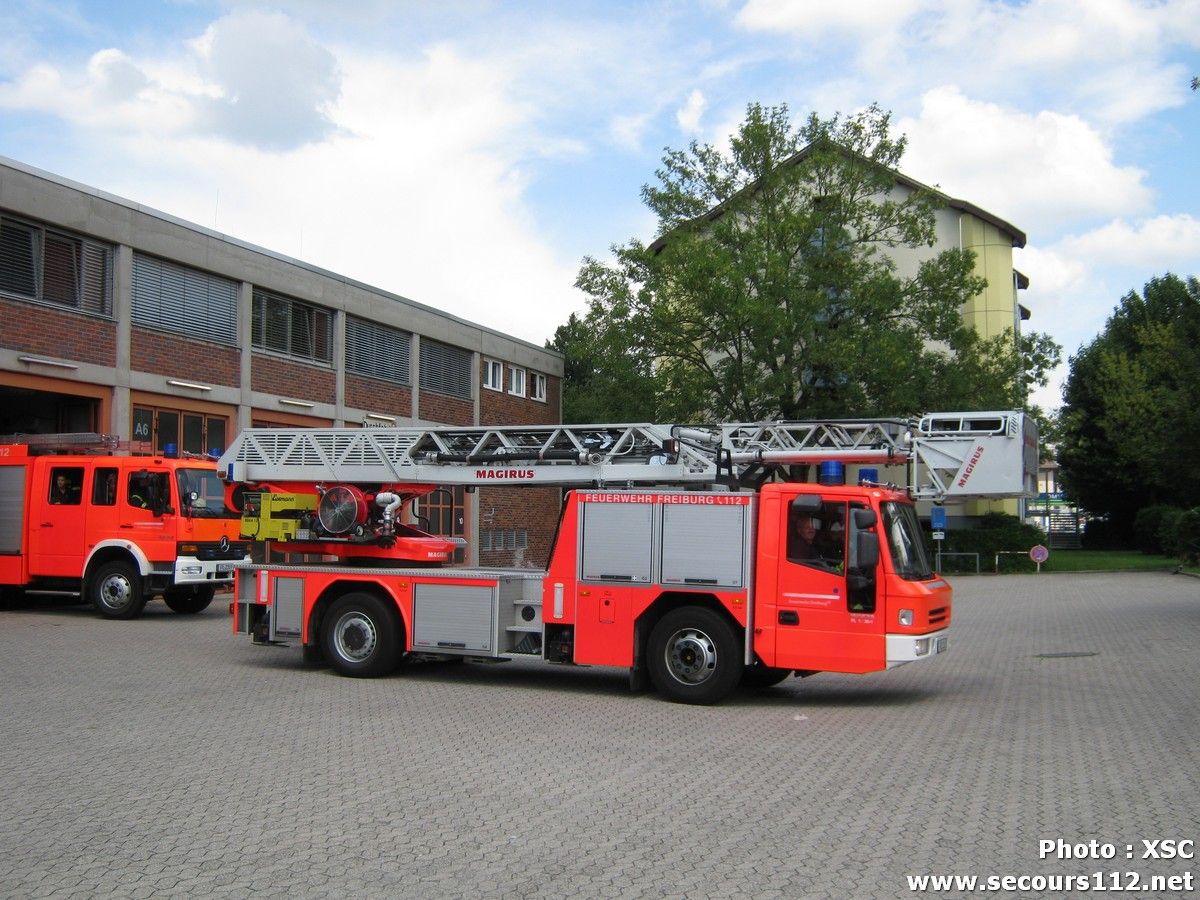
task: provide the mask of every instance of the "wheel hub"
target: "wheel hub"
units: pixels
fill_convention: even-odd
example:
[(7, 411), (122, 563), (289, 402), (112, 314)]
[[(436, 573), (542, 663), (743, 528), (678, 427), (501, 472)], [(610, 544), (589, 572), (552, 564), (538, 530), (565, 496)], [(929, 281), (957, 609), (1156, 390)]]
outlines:
[(693, 627), (676, 632), (667, 642), (666, 653), (667, 668), (671, 675), (679, 681), (688, 684), (699, 684), (708, 679), (716, 669), (717, 656), (715, 642), (707, 635)]
[(132, 594), (131, 587), (125, 579), (119, 576), (112, 576), (105, 580), (101, 587), (101, 598), (105, 605), (113, 609), (117, 609), (127, 604)]
[(370, 619), (358, 612), (351, 612), (342, 616), (335, 627), (335, 642), (338, 653), (345, 659), (352, 662), (360, 662), (370, 657), (377, 644), (378, 638), (374, 624)]

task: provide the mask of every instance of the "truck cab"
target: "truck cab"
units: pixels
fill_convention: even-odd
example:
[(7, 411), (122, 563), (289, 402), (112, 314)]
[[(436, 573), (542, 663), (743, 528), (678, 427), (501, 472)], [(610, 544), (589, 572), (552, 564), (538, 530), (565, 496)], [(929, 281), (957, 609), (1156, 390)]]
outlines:
[(756, 658), (771, 669), (868, 673), (931, 656), (946, 649), (945, 631), (951, 618), (951, 588), (932, 570), (911, 500), (903, 493), (888, 488), (784, 483), (763, 486), (759, 508), (754, 644)]
[(211, 461), (150, 456), (88, 455), (31, 455), (23, 445), (0, 446), (0, 515), (7, 523), (0, 531), (0, 583), (35, 593), (77, 596), (92, 603), (101, 614), (112, 619), (138, 616), (149, 599), (159, 594), (175, 612), (199, 612), (211, 602), (216, 588), (232, 582), (234, 564), (248, 559), (246, 542), (237, 541), (239, 518), (224, 506), (224, 488)]

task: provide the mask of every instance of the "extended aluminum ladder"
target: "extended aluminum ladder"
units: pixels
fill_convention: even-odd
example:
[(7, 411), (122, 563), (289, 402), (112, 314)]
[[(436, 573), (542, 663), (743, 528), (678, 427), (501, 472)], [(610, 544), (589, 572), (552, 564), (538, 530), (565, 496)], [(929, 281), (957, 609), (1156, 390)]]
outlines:
[(738, 486), (779, 467), (830, 461), (905, 466), (904, 486), (915, 497), (928, 499), (1021, 496), (1036, 490), (1036, 431), (1030, 418), (1019, 412), (929, 414), (916, 420), (880, 419), (849, 421), (742, 423), (707, 426), (640, 424), (406, 428), (252, 428), (241, 432), (218, 462), (220, 475), (229, 482), (430, 483), (449, 485), (609, 486), (686, 484)]

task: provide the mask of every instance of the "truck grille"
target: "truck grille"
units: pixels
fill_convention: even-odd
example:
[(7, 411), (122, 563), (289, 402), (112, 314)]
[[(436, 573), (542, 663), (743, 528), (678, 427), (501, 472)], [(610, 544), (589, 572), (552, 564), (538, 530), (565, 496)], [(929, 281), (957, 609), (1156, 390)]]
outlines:
[(930, 610), (928, 620), (930, 625), (939, 624), (945, 622), (948, 617), (948, 607), (942, 607)]
[[(239, 560), (245, 557), (248, 551), (249, 543), (244, 541), (234, 542), (228, 542), (226, 548), (222, 549), (220, 543), (215, 541), (207, 542), (190, 542), (178, 545), (177, 552), (181, 555), (190, 555), (202, 561), (227, 560)], [(197, 548), (193, 553), (191, 547)]]

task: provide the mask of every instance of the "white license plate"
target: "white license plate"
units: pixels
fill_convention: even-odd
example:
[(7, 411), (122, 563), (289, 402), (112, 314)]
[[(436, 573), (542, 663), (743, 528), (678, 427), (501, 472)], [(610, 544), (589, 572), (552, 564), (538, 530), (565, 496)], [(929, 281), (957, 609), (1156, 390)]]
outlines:
[(936, 639), (935, 644), (935, 653), (941, 653), (946, 651), (948, 640), (948, 636), (943, 636)]
[(232, 572), (235, 567), (233, 563), (218, 563), (216, 568), (217, 574), (227, 574)]

